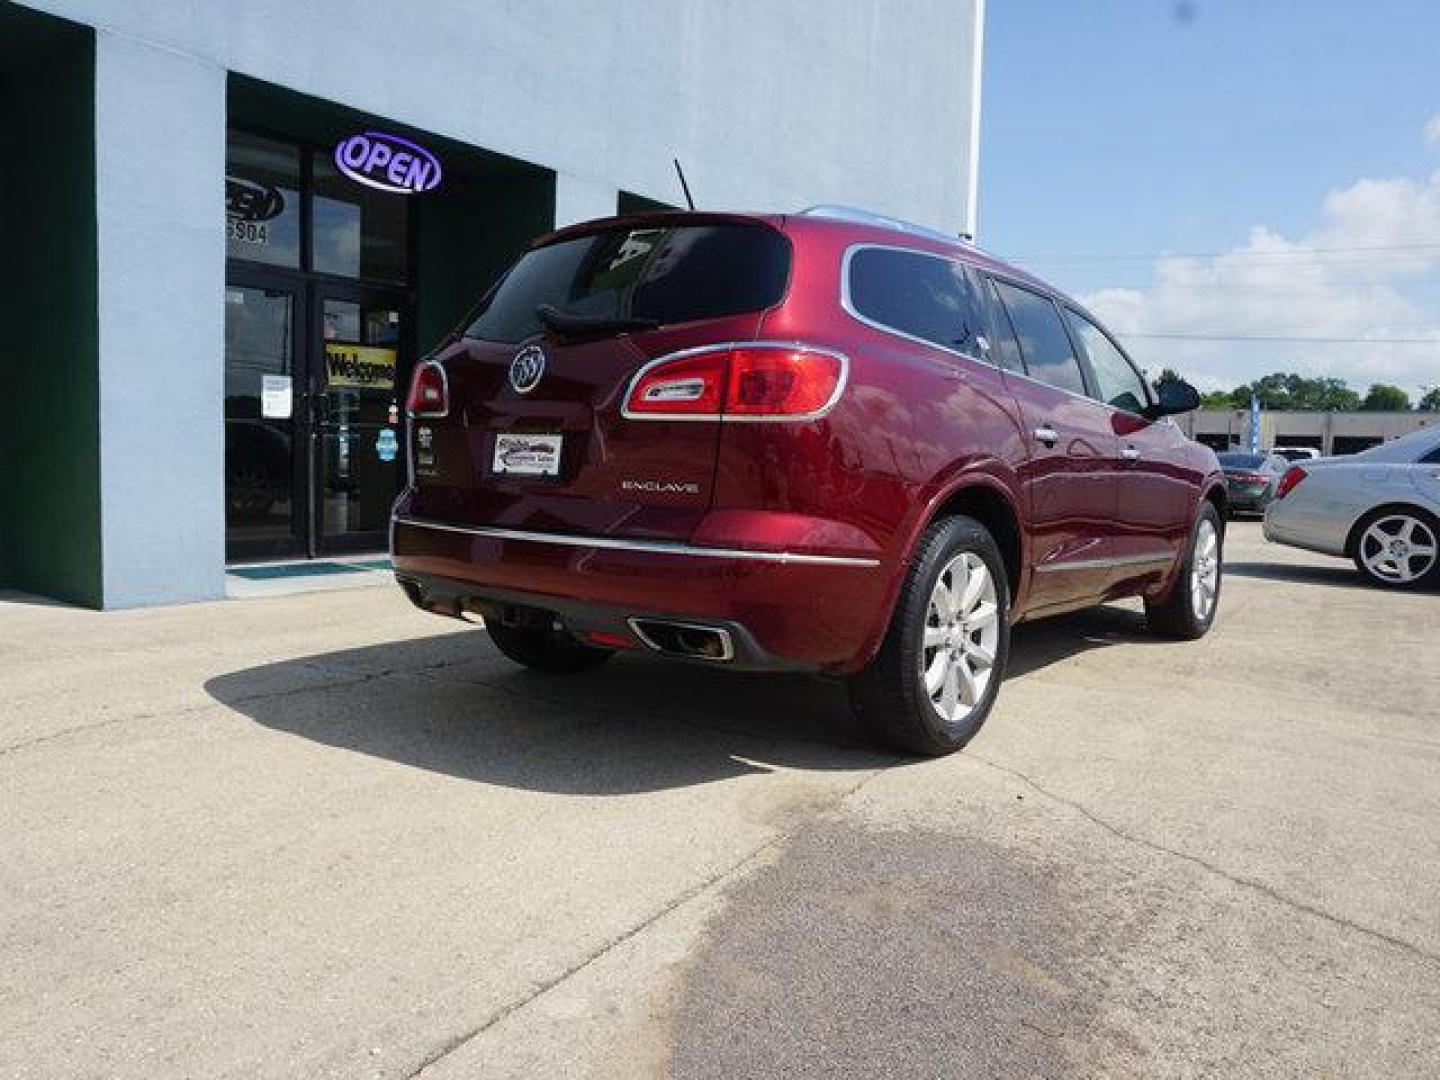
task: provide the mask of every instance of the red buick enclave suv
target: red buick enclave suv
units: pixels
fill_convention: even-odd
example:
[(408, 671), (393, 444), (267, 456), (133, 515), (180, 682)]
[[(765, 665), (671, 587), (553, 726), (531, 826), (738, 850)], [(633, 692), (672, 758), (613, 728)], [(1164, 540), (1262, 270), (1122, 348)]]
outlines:
[(416, 369), (407, 404), (410, 483), (395, 505), (390, 542), (397, 579), (417, 606), (453, 617), (479, 614), (498, 649), (516, 661), (545, 671), (578, 672), (624, 649), (744, 670), (812, 671), (846, 679), (858, 715), (885, 740), (913, 752), (944, 753), (965, 745), (993, 706), (1015, 623), (1125, 596), (1143, 596), (1154, 629), (1184, 639), (1205, 634), (1217, 610), (1225, 501), (1223, 475), (1214, 456), (1164, 417), (1197, 407), (1196, 391), (1180, 382), (1151, 387), (1113, 339), (1084, 309), (1031, 276), (945, 235), (841, 207), (784, 216), (681, 212), (619, 217), (566, 228), (537, 241), (488, 292), (467, 324)]

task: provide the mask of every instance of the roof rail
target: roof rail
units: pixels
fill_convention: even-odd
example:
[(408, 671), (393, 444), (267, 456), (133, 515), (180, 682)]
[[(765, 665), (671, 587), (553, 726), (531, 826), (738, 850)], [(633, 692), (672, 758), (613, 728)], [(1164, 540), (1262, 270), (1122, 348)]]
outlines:
[(835, 204), (819, 204), (800, 211), (800, 215), (818, 217), (886, 228), (945, 242), (958, 242), (974, 246), (972, 237), (948, 234), (936, 229), (858, 208)]

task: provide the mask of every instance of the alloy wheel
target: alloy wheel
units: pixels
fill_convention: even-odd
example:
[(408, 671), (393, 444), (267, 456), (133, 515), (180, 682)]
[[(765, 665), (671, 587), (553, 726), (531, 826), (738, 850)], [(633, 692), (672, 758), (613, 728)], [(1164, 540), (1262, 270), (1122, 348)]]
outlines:
[(1440, 549), (1435, 532), (1428, 523), (1408, 514), (1396, 514), (1376, 519), (1362, 534), (1359, 547), (1360, 559), (1367, 571), (1378, 580), (1388, 583), (1407, 584), (1423, 578), (1434, 568)]
[(991, 680), (1000, 639), (1000, 615), (996, 583), (986, 562), (973, 552), (962, 552), (946, 564), (937, 579), (928, 602), (920, 664), (921, 674), (932, 706), (947, 724), (962, 724), (983, 698)]
[(1203, 518), (1197, 530), (1190, 572), (1191, 603), (1196, 619), (1203, 624), (1209, 617), (1214, 606), (1219, 587), (1220, 569), (1220, 558), (1218, 532), (1213, 521)]

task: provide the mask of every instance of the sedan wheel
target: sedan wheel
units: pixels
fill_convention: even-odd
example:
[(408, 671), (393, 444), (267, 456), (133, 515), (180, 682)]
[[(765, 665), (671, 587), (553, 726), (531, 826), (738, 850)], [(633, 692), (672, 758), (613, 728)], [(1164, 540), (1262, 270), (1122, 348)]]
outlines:
[(1407, 512), (1393, 512), (1375, 519), (1362, 531), (1355, 549), (1355, 560), (1359, 569), (1373, 582), (1388, 586), (1406, 587), (1419, 583), (1434, 573), (1440, 558), (1440, 543), (1434, 523)]

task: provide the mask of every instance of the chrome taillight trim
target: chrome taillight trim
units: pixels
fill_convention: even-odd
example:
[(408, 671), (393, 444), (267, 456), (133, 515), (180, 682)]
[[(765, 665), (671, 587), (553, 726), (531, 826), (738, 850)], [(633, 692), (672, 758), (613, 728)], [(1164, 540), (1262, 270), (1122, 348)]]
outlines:
[[(849, 357), (837, 350), (796, 341), (731, 341), (689, 348), (667, 354), (648, 362), (639, 369), (627, 384), (622, 401), (621, 414), (626, 419), (640, 421), (675, 422), (771, 423), (803, 423), (823, 418), (834, 408), (848, 385), (850, 366)], [(657, 414), (632, 412), (628, 404), (641, 379), (650, 371), (664, 364), (696, 356), (735, 349), (759, 349), (798, 350), (831, 357), (840, 362), (840, 373), (835, 390), (822, 407), (809, 413), (778, 415), (730, 415), (722, 413), (687, 414)]]

